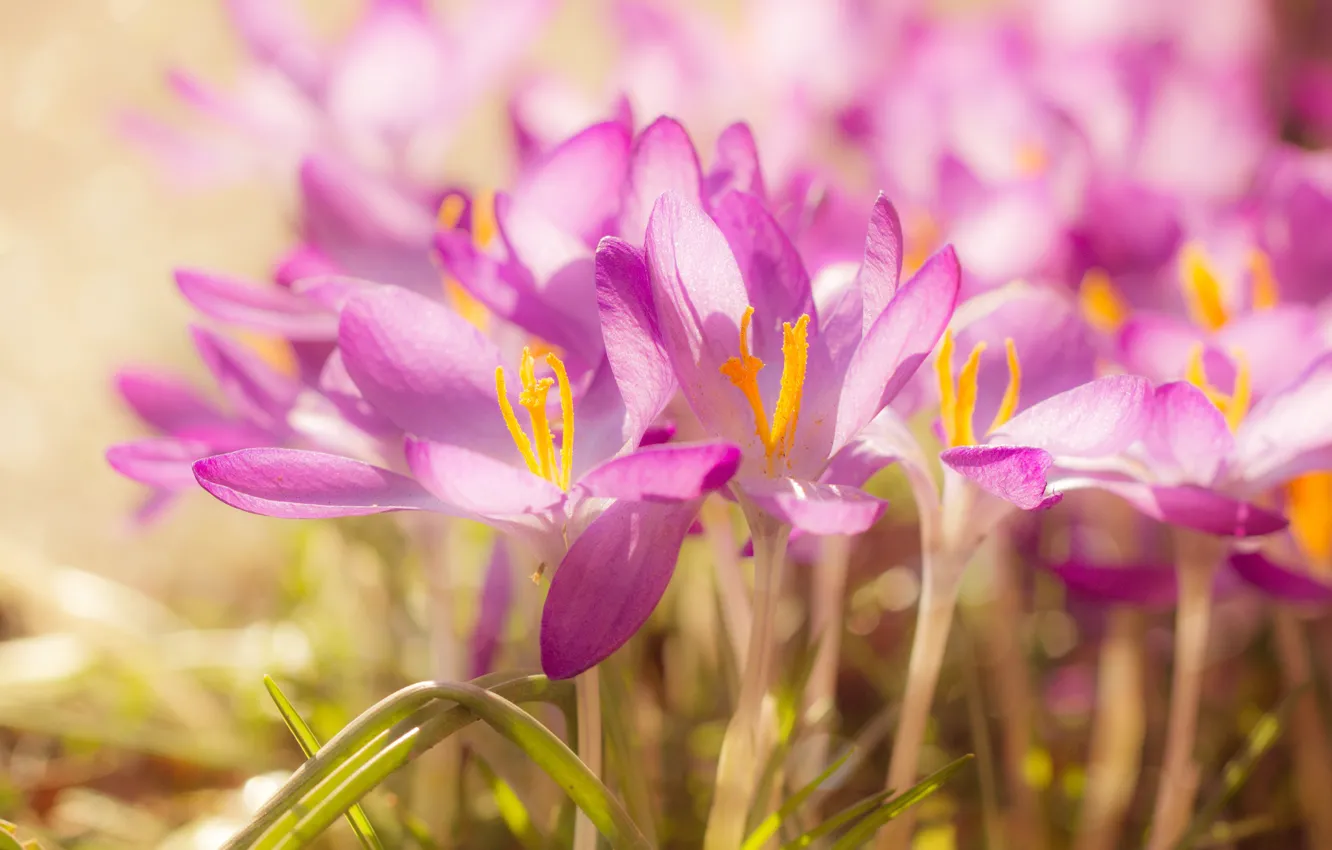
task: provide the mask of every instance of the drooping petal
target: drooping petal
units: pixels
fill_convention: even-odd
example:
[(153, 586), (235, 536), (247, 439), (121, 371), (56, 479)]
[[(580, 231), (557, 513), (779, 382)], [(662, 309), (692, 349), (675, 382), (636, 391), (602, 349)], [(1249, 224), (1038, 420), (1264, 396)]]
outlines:
[(407, 463), (413, 474), (424, 487), (440, 499), (463, 512), (480, 516), (497, 518), (539, 513), (563, 502), (564, 494), (555, 484), (527, 470), (458, 446), (423, 440), (408, 439), (405, 446)]
[(1234, 446), (1234, 438), (1222, 413), (1197, 387), (1185, 382), (1175, 382), (1157, 387), (1154, 393), (1152, 421), (1144, 435), (1144, 443), (1154, 463), (1164, 465), (1167, 470), (1177, 470), (1185, 481), (1203, 486), (1211, 485), (1216, 479)]
[(960, 268), (952, 249), (945, 247), (925, 264), (915, 276), (900, 288), (872, 326), (853, 355), (840, 391), (832, 453), (840, 449), (896, 395), (916, 371), (942, 335), (953, 313), (960, 283)]
[(1053, 457), (1041, 448), (999, 445), (995, 446), (963, 446), (946, 450), (940, 454), (941, 461), (984, 489), (1024, 510), (1035, 510), (1051, 507), (1063, 498), (1061, 494), (1047, 494), (1049, 470), (1053, 464)]
[(758, 444), (752, 433), (753, 415), (742, 394), (720, 373), (721, 365), (738, 354), (739, 326), (748, 303), (743, 278), (723, 234), (702, 210), (671, 192), (658, 199), (647, 230), (646, 255), (662, 338), (682, 391), (694, 411), (713, 432), (737, 442)]
[(602, 335), (606, 356), (627, 410), (624, 442), (639, 442), (674, 394), (676, 387), (675, 377), (662, 340), (646, 264), (641, 251), (622, 240), (607, 236), (599, 245), (596, 256), (596, 285)]
[(338, 345), (347, 371), (370, 404), (406, 432), (435, 441), (459, 445), (501, 457), (518, 457), (497, 402), (495, 371), (500, 364), (499, 351), (478, 330), (443, 305), (396, 287), (354, 294), (342, 312)]
[(591, 496), (637, 501), (685, 501), (694, 499), (725, 486), (738, 469), (741, 458), (740, 448), (728, 442), (666, 444), (643, 449), (612, 459), (589, 471), (577, 482), (577, 486)]
[(740, 487), (757, 506), (800, 532), (819, 535), (838, 534), (854, 535), (868, 530), (884, 512), (888, 503), (852, 486), (823, 484), (786, 478), (751, 478), (740, 482)]
[(478, 605), (478, 614), (470, 639), (470, 677), (474, 678), (492, 672), (495, 657), (501, 644), (513, 598), (513, 568), (509, 557), (507, 545), (501, 536), (494, 541), (490, 562), (487, 567)]
[(1243, 422), (1236, 436), (1235, 475), (1244, 479), (1255, 490), (1265, 489), (1304, 472), (1326, 469), (1332, 447), (1332, 354), (1325, 354), (1308, 367), (1300, 376), (1284, 388), (1270, 394), (1256, 405)]
[(336, 337), (337, 316), (314, 302), (301, 297), (285, 289), (264, 286), (217, 274), (179, 268), (175, 274), (176, 283), (184, 297), (203, 314), (216, 320), (293, 340), (331, 340)]
[(199, 327), (192, 327), (191, 331), (197, 351), (217, 382), (218, 386), (233, 408), (256, 427), (276, 433), (287, 431), (286, 417), (300, 392), (300, 387), (293, 379), (274, 370), (254, 351), (235, 341)]
[(397, 510), (424, 510), (456, 514), (411, 478), (366, 463), (335, 455), (303, 450), (276, 448), (252, 448), (207, 458), (194, 464), (194, 474), (199, 484), (216, 498), (231, 506), (248, 512), (282, 518), (321, 518), (366, 515)]
[(1171, 607), (1177, 599), (1178, 587), (1176, 570), (1169, 564), (1151, 566), (1094, 564), (1077, 561), (1069, 561), (1050, 568), (1072, 591), (1099, 601), (1157, 608)]
[(149, 369), (123, 369), (115, 376), (115, 386), (120, 395), (136, 414), (148, 425), (166, 434), (173, 434), (187, 428), (222, 424), (228, 419), (218, 408), (205, 398), (186, 380), (172, 374)]
[(304, 243), (299, 243), (286, 252), (274, 265), (272, 275), (274, 282), (279, 286), (291, 289), (296, 282), (310, 277), (330, 275), (338, 275), (340, 271), (335, 264), (314, 247)]
[(1192, 485), (1165, 486), (1152, 484), (1115, 475), (1074, 472), (1050, 480), (1051, 489), (1058, 493), (1081, 489), (1100, 489), (1122, 498), (1145, 516), (1177, 526), (1220, 536), (1247, 537), (1264, 535), (1278, 531), (1287, 526), (1286, 518), (1250, 503), (1239, 501), (1213, 490)]
[(712, 166), (705, 179), (705, 198), (710, 200), (729, 190), (745, 192), (765, 200), (767, 196), (760, 165), (757, 147), (752, 131), (747, 124), (741, 122), (727, 126), (718, 137)]
[(194, 462), (210, 453), (210, 446), (203, 441), (170, 437), (155, 437), (115, 444), (107, 449), (106, 458), (110, 466), (122, 475), (135, 481), (168, 491), (174, 492), (192, 487), (195, 480), (191, 468)]
[(629, 160), (630, 142), (629, 130), (621, 123), (612, 121), (595, 125), (586, 129), (559, 145), (534, 166), (527, 178), (513, 193), (513, 202), (525, 215), (536, 214), (577, 236), (586, 246), (591, 247), (605, 234), (619, 208), (621, 187), (624, 181)]
[(702, 204), (702, 173), (696, 150), (684, 127), (674, 119), (662, 116), (643, 130), (634, 141), (630, 155), (627, 178), (623, 190), (618, 231), (630, 243), (637, 244), (645, 231), (656, 200), (665, 192), (672, 191), (694, 204)]
[(1306, 574), (1279, 564), (1256, 552), (1234, 552), (1230, 558), (1229, 564), (1243, 579), (1264, 592), (1276, 598), (1296, 603), (1313, 603), (1322, 604), (1332, 601), (1332, 585), (1320, 581)]
[(862, 300), (862, 333), (867, 334), (884, 309), (897, 292), (903, 265), (903, 230), (897, 211), (884, 194), (880, 193), (871, 212), (863, 261), (856, 284)]
[(553, 577), (542, 616), (540, 640), (543, 672), (554, 679), (569, 679), (602, 661), (625, 643), (646, 621), (661, 598), (673, 574), (681, 545), (698, 511), (698, 501), (670, 504), (615, 502), (576, 539)]
[(1056, 456), (1081, 457), (1105, 457), (1120, 453), (1142, 437), (1152, 418), (1152, 387), (1146, 379), (1135, 376), (1114, 375), (1098, 379), (1040, 402), (1017, 416), (990, 437), (991, 444), (1040, 447)]

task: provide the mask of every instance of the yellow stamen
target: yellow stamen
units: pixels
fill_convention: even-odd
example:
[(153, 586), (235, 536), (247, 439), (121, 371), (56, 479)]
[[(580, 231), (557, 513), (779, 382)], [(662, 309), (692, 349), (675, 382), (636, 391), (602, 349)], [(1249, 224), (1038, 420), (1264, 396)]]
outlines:
[(1252, 400), (1251, 375), (1246, 356), (1238, 350), (1229, 352), (1236, 371), (1231, 394), (1226, 394), (1211, 384), (1207, 376), (1204, 362), (1204, 347), (1200, 342), (1192, 348), (1185, 374), (1185, 379), (1200, 389), (1204, 394), (1221, 412), (1232, 431), (1237, 429), (1247, 414)]
[(574, 436), (574, 410), (571, 386), (565, 366), (561, 360), (552, 353), (547, 353), (545, 359), (556, 375), (559, 385), (562, 419), (561, 450), (560, 465), (561, 473), (559, 485), (567, 491), (570, 487), (573, 462)]
[(498, 401), (504, 421), (519, 451), (532, 474), (540, 474), (538, 463), (529, 440), (519, 424), (507, 395), (503, 367), (499, 365), (496, 369), (496, 388)]
[(905, 243), (906, 247), (903, 259), (903, 275), (912, 275), (921, 268), (939, 244), (942, 237), (942, 231), (937, 221), (927, 212), (922, 211), (908, 217), (905, 223)]
[(997, 430), (1009, 421), (1017, 410), (1020, 397), (1021, 375), (1021, 368), (1013, 339), (1009, 338), (1005, 340), (1005, 345), (1009, 375), (1009, 380), (999, 408), (987, 431), (987, 436)]
[(1097, 268), (1086, 272), (1082, 280), (1078, 295), (1080, 311), (1085, 321), (1094, 329), (1103, 333), (1112, 333), (1120, 328), (1129, 315), (1129, 309), (1126, 302), (1104, 270)]
[[(573, 411), (572, 390), (564, 364), (553, 354), (546, 354), (546, 361), (558, 378), (539, 378), (535, 374), (535, 359), (530, 350), (525, 348), (520, 362), (519, 373), (523, 388), (519, 395), (519, 404), (527, 410), (533, 435), (530, 440), (519, 424), (507, 396), (502, 366), (496, 369), (497, 396), (502, 415), (518, 449), (530, 471), (566, 490), (570, 487), (573, 456)], [(547, 414), (547, 400), (550, 389), (556, 385), (558, 379), (563, 426), (560, 462), (556, 461), (553, 435)]]
[(778, 457), (787, 457), (793, 448), (802, 400), (808, 361), (808, 315), (802, 315), (794, 325), (788, 322), (783, 324), (783, 367), (779, 393), (770, 427), (757, 380), (758, 373), (765, 365), (763, 360), (751, 354), (749, 338), (755, 308), (750, 305), (742, 316), (739, 332), (739, 356), (730, 358), (720, 366), (720, 371), (745, 397), (753, 412), (756, 433), (764, 447), (770, 475)]
[(1024, 176), (1035, 176), (1044, 172), (1049, 164), (1049, 157), (1043, 146), (1035, 142), (1027, 142), (1019, 146), (1016, 152), (1015, 159), (1019, 173)]
[(437, 221), (440, 227), (447, 230), (456, 228), (465, 209), (465, 201), (460, 195), (450, 194), (442, 202), (437, 215)]
[(483, 249), (489, 246), (497, 234), (498, 230), (495, 214), (495, 196), (493, 192), (487, 191), (477, 192), (472, 200), (471, 215), (471, 224), (473, 241), (476, 246)]
[(1255, 247), (1249, 252), (1249, 262), (1252, 310), (1263, 311), (1274, 309), (1279, 300), (1279, 290), (1275, 276), (1272, 270), (1270, 258), (1265, 251)]
[(956, 445), (975, 445), (977, 441), (973, 421), (978, 391), (978, 375), (981, 357), (987, 347), (983, 340), (974, 346), (958, 377), (956, 396), (956, 417), (954, 427), (954, 432), (957, 441)]
[(490, 314), (488, 308), (468, 292), (462, 285), (452, 278), (448, 278), (444, 282), (446, 297), (450, 305), (456, 313), (479, 330), (485, 331), (489, 328)]
[(1225, 325), (1229, 318), (1222, 298), (1221, 287), (1205, 253), (1197, 243), (1190, 243), (1181, 250), (1181, 281), (1190, 312), (1196, 324), (1213, 331)]
[(1290, 521), (1291, 534), (1314, 568), (1326, 575), (1332, 568), (1332, 472), (1313, 472), (1294, 479), (1286, 485), (1287, 511)]
[(951, 328), (945, 330), (936, 362), (936, 373), (940, 394), (940, 402), (941, 420), (946, 444), (950, 447), (955, 446), (955, 427), (957, 406), (956, 385), (952, 362), (954, 342)]

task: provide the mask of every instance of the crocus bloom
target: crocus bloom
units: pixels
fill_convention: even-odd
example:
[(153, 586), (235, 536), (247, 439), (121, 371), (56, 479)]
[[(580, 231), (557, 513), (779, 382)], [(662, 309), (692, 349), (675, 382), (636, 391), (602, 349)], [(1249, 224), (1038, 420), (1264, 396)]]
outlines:
[[(339, 358), (366, 403), (408, 435), (403, 447), (408, 475), (338, 455), (277, 448), (249, 449), (200, 461), (193, 470), (204, 489), (234, 507), (271, 516), (302, 518), (360, 515), (397, 510), (424, 510), (473, 519), (495, 526), (527, 544), (543, 564), (558, 564), (542, 623), (543, 668), (552, 676), (570, 677), (597, 663), (619, 647), (645, 621), (667, 585), (681, 544), (704, 495), (726, 484), (740, 463), (739, 448), (726, 443), (670, 444), (638, 449), (642, 438), (673, 392), (669, 371), (646, 352), (628, 373), (603, 368), (587, 372), (576, 389), (560, 356), (523, 350), (515, 383), (505, 374), (498, 346), (444, 305), (399, 288), (384, 288), (352, 294), (340, 316)], [(641, 266), (641, 258), (611, 250), (597, 257), (601, 275), (618, 277)]]
[[(831, 462), (902, 388), (934, 345), (953, 311), (960, 273), (951, 249), (939, 251), (914, 277), (899, 286), (903, 240), (894, 210), (884, 198), (875, 203), (861, 272), (817, 300), (799, 256), (783, 230), (754, 197), (735, 192), (725, 202), (733, 212), (715, 223), (702, 209), (673, 192), (657, 200), (647, 228), (647, 256), (652, 291), (638, 293), (640, 311), (655, 318), (650, 337), (607, 338), (607, 345), (662, 348), (668, 355), (685, 398), (707, 431), (743, 446), (744, 461), (732, 489), (780, 521), (809, 534), (857, 533), (868, 528), (883, 511), (883, 503), (854, 487), (819, 481)], [(781, 359), (781, 371), (766, 368)]]

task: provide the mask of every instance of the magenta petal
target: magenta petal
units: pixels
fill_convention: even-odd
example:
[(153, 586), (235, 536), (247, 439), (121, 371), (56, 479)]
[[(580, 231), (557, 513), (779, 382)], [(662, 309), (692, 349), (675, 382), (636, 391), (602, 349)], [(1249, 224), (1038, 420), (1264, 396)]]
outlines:
[(408, 439), (405, 447), (407, 463), (413, 474), (426, 489), (445, 502), (467, 513), (494, 518), (502, 518), (542, 512), (559, 504), (564, 498), (564, 492), (554, 484), (528, 471), (462, 447), (434, 442)]
[(238, 342), (198, 327), (190, 329), (199, 354), (217, 382), (220, 389), (234, 409), (257, 427), (277, 433), (288, 430), (287, 417), (300, 392), (300, 386), (288, 376), (279, 373), (266, 363), (257, 353)]
[(995, 443), (1040, 447), (1057, 456), (1084, 457), (1105, 457), (1117, 454), (1141, 438), (1152, 419), (1152, 387), (1146, 379), (1136, 376), (1116, 375), (1101, 378), (1051, 397), (1025, 410), (992, 435), (990, 439)]
[(292, 281), (292, 291), (334, 313), (339, 313), (351, 296), (359, 292), (376, 289), (384, 285), (363, 279), (334, 274), (323, 274)]
[(1177, 469), (1189, 482), (1205, 486), (1212, 484), (1235, 445), (1233, 436), (1222, 414), (1198, 388), (1186, 382), (1175, 382), (1157, 387), (1154, 393), (1152, 422), (1145, 434), (1145, 445), (1155, 461)]
[(675, 377), (662, 341), (646, 265), (641, 251), (621, 240), (608, 236), (599, 245), (596, 256), (596, 284), (602, 334), (606, 356), (627, 410), (624, 438), (626, 442), (638, 442), (673, 397), (676, 387)]
[(293, 340), (331, 340), (336, 337), (337, 317), (317, 304), (281, 288), (261, 286), (230, 277), (180, 268), (175, 274), (177, 286), (188, 301), (203, 314), (216, 320)]
[(1154, 485), (1110, 475), (1077, 473), (1051, 482), (1052, 488), (1062, 493), (1070, 490), (1091, 488), (1104, 490), (1122, 498), (1144, 515), (1174, 525), (1220, 536), (1248, 537), (1269, 534), (1287, 527), (1287, 520), (1282, 516), (1209, 489), (1191, 485), (1171, 486)]
[(187, 428), (224, 424), (226, 417), (187, 381), (172, 374), (146, 369), (125, 369), (116, 374), (115, 385), (122, 398), (145, 423), (164, 433), (171, 434)]
[(725, 236), (745, 283), (749, 302), (754, 308), (752, 353), (764, 360), (780, 359), (783, 323), (793, 323), (803, 314), (810, 315), (809, 338), (818, 338), (818, 316), (814, 304), (810, 281), (799, 252), (761, 200), (755, 196), (738, 192), (728, 192), (715, 199), (712, 209), (712, 217)]
[(1178, 591), (1177, 572), (1171, 565), (1144, 566), (1102, 565), (1079, 562), (1067, 562), (1050, 568), (1072, 591), (1099, 601), (1149, 607), (1169, 607), (1175, 603)]
[(650, 215), (658, 197), (669, 190), (696, 204), (701, 204), (701, 168), (695, 148), (683, 126), (674, 119), (663, 116), (644, 129), (634, 141), (630, 156), (627, 180), (624, 186), (619, 221), (619, 234), (636, 245), (645, 233)]
[(891, 299), (853, 354), (841, 389), (833, 451), (840, 449), (896, 395), (916, 371), (938, 341), (952, 316), (959, 290), (961, 273), (956, 256), (950, 247), (946, 247), (931, 258)]
[(1326, 603), (1332, 600), (1332, 585), (1324, 583), (1306, 574), (1281, 565), (1256, 552), (1247, 553), (1236, 552), (1231, 555), (1230, 565), (1243, 579), (1264, 592), (1279, 599), (1297, 603)]
[(601, 662), (621, 646), (649, 619), (673, 575), (681, 544), (698, 511), (698, 501), (673, 504), (618, 502), (612, 505), (576, 539), (554, 575), (542, 615), (540, 642), (543, 672), (555, 679), (569, 679)]
[(1264, 489), (1306, 472), (1329, 468), (1329, 456), (1332, 452), (1332, 353), (1326, 353), (1314, 362), (1297, 378), (1285, 387), (1270, 394), (1256, 405), (1241, 425), (1236, 436), (1236, 475), (1241, 475), (1253, 488)]
[(811, 534), (858, 534), (870, 529), (886, 508), (888, 503), (852, 486), (822, 484), (785, 478), (746, 479), (739, 485), (757, 506), (799, 531)]
[(604, 233), (619, 209), (620, 193), (628, 165), (630, 142), (628, 129), (620, 122), (605, 122), (588, 128), (559, 145), (531, 169), (528, 178), (513, 192), (513, 203), (524, 210), (524, 215), (536, 214), (574, 234), (587, 245), (594, 245)]
[(372, 465), (340, 456), (311, 451), (277, 448), (253, 448), (207, 458), (194, 464), (194, 476), (203, 488), (223, 502), (244, 511), (273, 517), (302, 519), (365, 515), (397, 510), (425, 510), (456, 514), (410, 478)]
[(898, 214), (885, 195), (880, 192), (871, 214), (862, 265), (857, 280), (863, 307), (862, 332), (866, 334), (896, 293), (900, 280), (903, 262), (903, 230)]
[(493, 545), (491, 558), (487, 567), (478, 605), (477, 619), (470, 640), (471, 670), (469, 676), (473, 678), (492, 672), (495, 657), (502, 641), (513, 599), (513, 570), (506, 543), (502, 537), (497, 537)]
[(443, 305), (400, 288), (387, 287), (354, 295), (342, 311), (339, 344), (346, 370), (368, 402), (405, 432), (437, 441), (461, 445), (504, 457), (517, 456), (497, 402), (495, 370), (501, 364), (496, 347), (474, 327)]
[(718, 136), (713, 164), (705, 179), (705, 197), (710, 200), (729, 190), (745, 192), (762, 199), (767, 197), (760, 165), (756, 142), (749, 126), (742, 122), (730, 125)]
[(694, 499), (725, 486), (739, 467), (741, 456), (739, 447), (729, 443), (712, 442), (692, 444), (669, 444), (642, 449), (610, 460), (589, 471), (578, 480), (577, 486), (592, 496), (639, 501), (681, 501)]
[(1047, 451), (1038, 448), (1017, 446), (964, 446), (945, 450), (940, 456), (942, 462), (990, 493), (1000, 497), (1024, 510), (1035, 510), (1050, 507), (1062, 498), (1059, 494), (1047, 495), (1047, 476), (1054, 459)]
[(322, 47), (297, 3), (287, 0), (227, 0), (226, 7), (228, 15), (250, 54), (261, 63), (270, 64), (292, 80), (304, 91), (315, 94), (326, 70)]
[(1143, 375), (1157, 381), (1175, 380), (1184, 375), (1192, 351), (1199, 343), (1206, 342), (1204, 333), (1186, 320), (1161, 314), (1143, 313), (1130, 318), (1121, 329), (1117, 342), (1119, 361), (1131, 372)]
[(194, 477), (191, 468), (194, 462), (210, 453), (210, 446), (204, 441), (166, 437), (157, 437), (125, 442), (109, 447), (105, 455), (109, 465), (122, 475), (135, 481), (168, 491), (187, 489), (193, 485)]

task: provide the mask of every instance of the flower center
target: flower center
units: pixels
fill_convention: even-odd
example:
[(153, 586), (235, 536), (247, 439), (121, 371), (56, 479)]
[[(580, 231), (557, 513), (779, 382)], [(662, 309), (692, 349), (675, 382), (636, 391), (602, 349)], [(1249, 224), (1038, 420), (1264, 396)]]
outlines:
[(803, 314), (793, 326), (790, 322), (783, 323), (783, 367), (778, 399), (769, 425), (757, 378), (758, 373), (765, 365), (764, 361), (750, 353), (749, 336), (754, 308), (749, 306), (742, 317), (739, 334), (739, 356), (730, 358), (720, 366), (721, 373), (742, 392), (752, 408), (757, 436), (763, 444), (768, 463), (768, 473), (773, 474), (777, 458), (785, 457), (790, 466), (788, 454), (794, 445), (808, 361), (808, 314)]
[[(554, 353), (547, 353), (544, 358), (557, 377), (535, 378), (536, 359), (529, 348), (524, 347), (519, 371), (522, 388), (518, 403), (527, 410), (533, 435), (530, 440), (520, 425), (507, 396), (503, 366), (496, 369), (496, 392), (502, 415), (515, 444), (531, 472), (566, 490), (570, 488), (573, 452), (574, 416), (572, 393), (565, 365)], [(557, 463), (554, 437), (547, 414), (547, 395), (557, 382), (558, 378), (562, 423), (560, 442), (560, 456)]]
[(1332, 568), (1332, 472), (1313, 472), (1293, 479), (1286, 486), (1287, 505), (1291, 534), (1312, 565), (1325, 574)]
[(1235, 377), (1233, 386), (1230, 394), (1223, 393), (1211, 384), (1207, 376), (1203, 359), (1204, 347), (1200, 342), (1192, 348), (1185, 376), (1186, 380), (1199, 388), (1222, 413), (1232, 431), (1237, 429), (1248, 411), (1252, 401), (1251, 388), (1251, 377), (1247, 359), (1241, 351), (1234, 350), (1229, 353), (1235, 365)]
[[(941, 420), (946, 444), (950, 447), (978, 444), (973, 421), (978, 392), (978, 376), (981, 356), (986, 349), (986, 342), (980, 341), (974, 346), (959, 375), (955, 376), (953, 368), (954, 339), (950, 328), (944, 334), (936, 364), (940, 395)], [(1016, 411), (1019, 401), (1021, 377), (1021, 369), (1014, 342), (1009, 338), (1005, 340), (1009, 379), (999, 408), (986, 432), (987, 436), (1008, 422)]]
[[(444, 282), (446, 300), (456, 313), (479, 330), (486, 331), (489, 327), (491, 314), (484, 304), (473, 296), (457, 280), (447, 276)], [(472, 240), (479, 249), (485, 249), (493, 239), (497, 231), (494, 213), (494, 195), (490, 192), (479, 192), (472, 200)], [(461, 195), (449, 194), (441, 204), (437, 216), (437, 222), (443, 229), (451, 230), (457, 227), (465, 208), (465, 203)]]
[(1111, 280), (1109, 275), (1103, 269), (1095, 268), (1085, 272), (1078, 294), (1080, 310), (1086, 322), (1097, 331), (1108, 334), (1117, 331), (1127, 319), (1130, 313), (1130, 308)]

